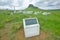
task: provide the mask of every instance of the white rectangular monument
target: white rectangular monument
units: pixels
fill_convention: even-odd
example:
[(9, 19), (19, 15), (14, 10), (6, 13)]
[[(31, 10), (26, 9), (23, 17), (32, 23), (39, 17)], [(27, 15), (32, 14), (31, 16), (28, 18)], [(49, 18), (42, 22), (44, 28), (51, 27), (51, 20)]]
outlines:
[(36, 18), (25, 18), (27, 19), (23, 19), (24, 29), (25, 37), (30, 37), (34, 36), (39, 35), (40, 31), (40, 26), (38, 22), (38, 19)]

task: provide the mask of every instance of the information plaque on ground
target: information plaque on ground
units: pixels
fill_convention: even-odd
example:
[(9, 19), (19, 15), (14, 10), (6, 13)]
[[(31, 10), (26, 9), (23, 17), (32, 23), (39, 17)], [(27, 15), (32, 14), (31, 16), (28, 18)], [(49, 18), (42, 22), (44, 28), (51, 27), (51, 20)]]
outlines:
[(23, 19), (24, 31), (25, 37), (30, 37), (34, 36), (39, 35), (40, 31), (40, 26), (38, 22), (38, 19), (36, 18), (27, 18)]

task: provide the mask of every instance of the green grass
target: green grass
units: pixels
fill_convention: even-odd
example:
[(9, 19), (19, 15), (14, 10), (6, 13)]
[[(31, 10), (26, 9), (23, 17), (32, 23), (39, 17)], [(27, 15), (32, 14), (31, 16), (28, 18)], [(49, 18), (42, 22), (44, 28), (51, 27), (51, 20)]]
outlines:
[(41, 26), (41, 29), (47, 32), (51, 32), (51, 34), (60, 36), (60, 10), (41, 10), (37, 8), (31, 6), (28, 8), (24, 10), (27, 11), (34, 11), (32, 12), (41, 11), (42, 13), (45, 12), (50, 12), (52, 14), (48, 15), (45, 16), (41, 14), (36, 15), (32, 14), (22, 14), (18, 13), (11, 15), (10, 13), (14, 11), (8, 10), (0, 10), (0, 28), (5, 28), (5, 24), (7, 23), (14, 22), (20, 22), (21, 26), (22, 27), (23, 27), (23, 23), (22, 22), (23, 18), (28, 18), (29, 16), (36, 17), (37, 17)]

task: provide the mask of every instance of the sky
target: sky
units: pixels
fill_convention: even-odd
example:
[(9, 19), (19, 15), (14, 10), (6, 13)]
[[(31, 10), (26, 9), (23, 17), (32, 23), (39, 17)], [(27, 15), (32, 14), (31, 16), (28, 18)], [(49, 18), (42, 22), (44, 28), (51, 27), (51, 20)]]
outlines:
[[(55, 7), (56, 9), (57, 7), (56, 8), (57, 5), (60, 9), (60, 0), (0, 0), (0, 9), (5, 9), (3, 8), (7, 9), (7, 8), (9, 9), (13, 9), (14, 6), (16, 9), (24, 9), (28, 7), (29, 5), (30, 4), (31, 4), (39, 8), (44, 7), (45, 8), (46, 7), (50, 7), (54, 8)], [(51, 6), (55, 6), (53, 7)]]
[(14, 1), (10, 0), (0, 0), (0, 9), (4, 9), (5, 7), (5, 9), (10, 8), (8, 9), (13, 9), (14, 5), (16, 9), (21, 8), (19, 9), (24, 9), (28, 7), (30, 2), (28, 1), (30, 0), (12, 0)]

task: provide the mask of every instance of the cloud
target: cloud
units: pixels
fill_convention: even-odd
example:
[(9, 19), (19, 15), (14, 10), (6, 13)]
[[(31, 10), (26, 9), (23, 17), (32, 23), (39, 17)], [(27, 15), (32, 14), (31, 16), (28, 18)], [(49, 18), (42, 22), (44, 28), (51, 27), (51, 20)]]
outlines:
[[(47, 0), (0, 0), (0, 6), (2, 6), (2, 8), (5, 8), (6, 7), (7, 8), (6, 6), (8, 6), (8, 7), (10, 6), (11, 9), (13, 8), (14, 5), (16, 9), (26, 9), (29, 6), (29, 4), (32, 4), (33, 6), (38, 7), (40, 9), (41, 8), (41, 9), (53, 9), (54, 8), (54, 9), (57, 9), (57, 8), (60, 9), (60, 0), (55, 0), (55, 1), (54, 0), (52, 1), (52, 0), (47, 1)], [(51, 6), (53, 4), (53, 6)], [(12, 6), (12, 8), (11, 7)], [(50, 6), (49, 5), (50, 5)], [(1, 8), (1, 7), (0, 7)]]

